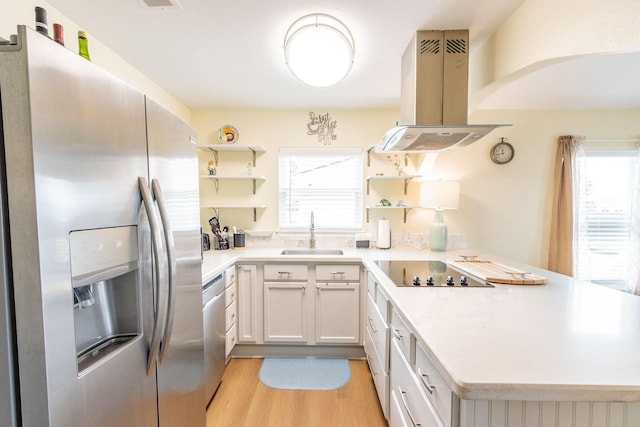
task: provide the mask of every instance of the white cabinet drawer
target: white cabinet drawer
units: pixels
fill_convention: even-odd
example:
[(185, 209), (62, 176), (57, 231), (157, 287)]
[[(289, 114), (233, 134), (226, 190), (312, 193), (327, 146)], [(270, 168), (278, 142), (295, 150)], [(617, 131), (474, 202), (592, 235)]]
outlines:
[(227, 331), (226, 335), (225, 348), (225, 357), (228, 358), (228, 357), (236, 343), (236, 326), (235, 324)]
[(225, 271), (225, 287), (230, 287), (228, 286), (235, 282), (236, 272), (235, 266), (234, 266), (227, 268)]
[(388, 372), (388, 351), (389, 329), (386, 323), (383, 319), (375, 303), (369, 294), (367, 297), (367, 323), (366, 327), (369, 332), (378, 355), (380, 355), (382, 366), (385, 372)]
[(381, 289), (381, 285), (377, 283), (371, 274), (369, 274), (367, 284), (368, 293), (375, 302), (386, 324), (388, 324), (390, 320), (389, 311), (390, 313), (390, 306), (389, 301), (383, 290)]
[(389, 385), (389, 376), (386, 369), (383, 365), (378, 352), (376, 351), (369, 329), (365, 333), (365, 342), (364, 346), (367, 359), (374, 383), (383, 412), (384, 416), (388, 419), (389, 400), (388, 401)]
[(375, 280), (372, 275), (373, 274), (368, 273), (367, 276), (367, 286), (368, 292), (372, 297), (375, 301), (376, 288), (376, 284)]
[(264, 264), (264, 280), (290, 281), (307, 281), (308, 277), (308, 269), (307, 265), (297, 264)]
[(405, 415), (403, 413), (403, 409), (401, 404), (397, 397), (396, 393), (390, 393), (390, 406), (389, 411), (390, 413), (388, 418), (390, 427), (417, 427), (413, 424), (411, 424), (411, 420), (405, 419)]
[(316, 266), (316, 281), (359, 281), (360, 266), (356, 264), (334, 264), (330, 265), (320, 264)]
[(378, 284), (376, 289), (376, 293), (375, 298), (376, 304), (386, 324), (389, 324), (391, 319), (390, 316), (390, 311), (391, 305), (387, 297), (382, 290), (380, 285)]
[(416, 342), (415, 365), (415, 373), (425, 394), (429, 399), (436, 409), (445, 426), (451, 426), (453, 400), (453, 394), (444, 380), (437, 370), (425, 351), (421, 345)]
[(226, 289), (225, 294), (225, 307), (229, 307), (230, 304), (236, 301), (237, 297), (237, 287), (236, 283), (233, 283)]
[(225, 313), (225, 321), (226, 329), (227, 331), (231, 328), (230, 327), (234, 325), (236, 321), (237, 306), (234, 302), (228, 307), (226, 308)]
[(391, 329), (390, 336), (391, 334), (391, 341), (394, 341), (393, 337), (398, 343), (405, 357), (411, 364), (412, 360), (411, 355), (412, 355), (411, 342), (411, 334), (410, 330), (406, 324), (399, 315), (395, 309), (393, 309), (390, 327)]
[(390, 386), (391, 400), (391, 406), (389, 423), (390, 427), (402, 426), (443, 427), (442, 423), (432, 405), (422, 392), (416, 378), (411, 369), (407, 361), (404, 357), (397, 341), (394, 340), (391, 345), (391, 382)]

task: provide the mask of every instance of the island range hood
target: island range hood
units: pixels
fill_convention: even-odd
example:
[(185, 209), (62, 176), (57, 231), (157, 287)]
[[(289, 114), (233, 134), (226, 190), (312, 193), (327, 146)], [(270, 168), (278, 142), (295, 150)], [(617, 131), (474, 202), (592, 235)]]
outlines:
[(377, 151), (431, 151), (436, 152), (465, 146), (480, 139), (497, 127), (506, 125), (467, 125), (468, 103), (469, 31), (464, 30), (432, 31), (423, 30), (417, 31), (402, 56), (401, 73), (401, 123), (385, 134), (376, 148)]

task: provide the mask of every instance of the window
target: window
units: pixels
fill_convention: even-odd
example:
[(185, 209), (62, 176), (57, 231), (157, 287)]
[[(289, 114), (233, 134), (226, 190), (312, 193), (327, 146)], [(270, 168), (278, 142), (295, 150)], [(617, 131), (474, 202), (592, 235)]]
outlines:
[(574, 273), (578, 278), (622, 290), (629, 288), (635, 274), (633, 270), (636, 266), (633, 232), (633, 220), (634, 204), (638, 197), (639, 185), (640, 156), (636, 147), (626, 147), (619, 143), (611, 143), (605, 147), (587, 143), (578, 152), (575, 168), (574, 195), (575, 228), (574, 251)]
[(361, 149), (323, 148), (318, 150), (310, 149), (281, 149), (279, 156), (279, 224), (281, 230), (309, 230), (311, 213), (314, 213), (315, 229), (321, 231), (353, 231), (362, 229), (362, 154)]

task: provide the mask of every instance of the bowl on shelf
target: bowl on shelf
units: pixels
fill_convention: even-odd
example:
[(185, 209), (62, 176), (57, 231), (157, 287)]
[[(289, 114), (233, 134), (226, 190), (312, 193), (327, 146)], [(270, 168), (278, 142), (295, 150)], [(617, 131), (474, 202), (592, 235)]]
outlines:
[(218, 131), (218, 137), (221, 143), (226, 144), (234, 144), (239, 138), (239, 132), (234, 126), (230, 125), (223, 125)]

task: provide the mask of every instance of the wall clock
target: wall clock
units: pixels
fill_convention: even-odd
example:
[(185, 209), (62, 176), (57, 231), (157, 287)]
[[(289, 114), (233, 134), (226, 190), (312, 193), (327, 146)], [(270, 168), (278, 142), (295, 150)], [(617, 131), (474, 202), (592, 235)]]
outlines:
[(501, 138), (499, 142), (491, 147), (490, 151), (490, 155), (493, 162), (500, 165), (508, 163), (514, 158), (515, 152), (514, 148), (511, 144), (506, 141), (506, 138)]

